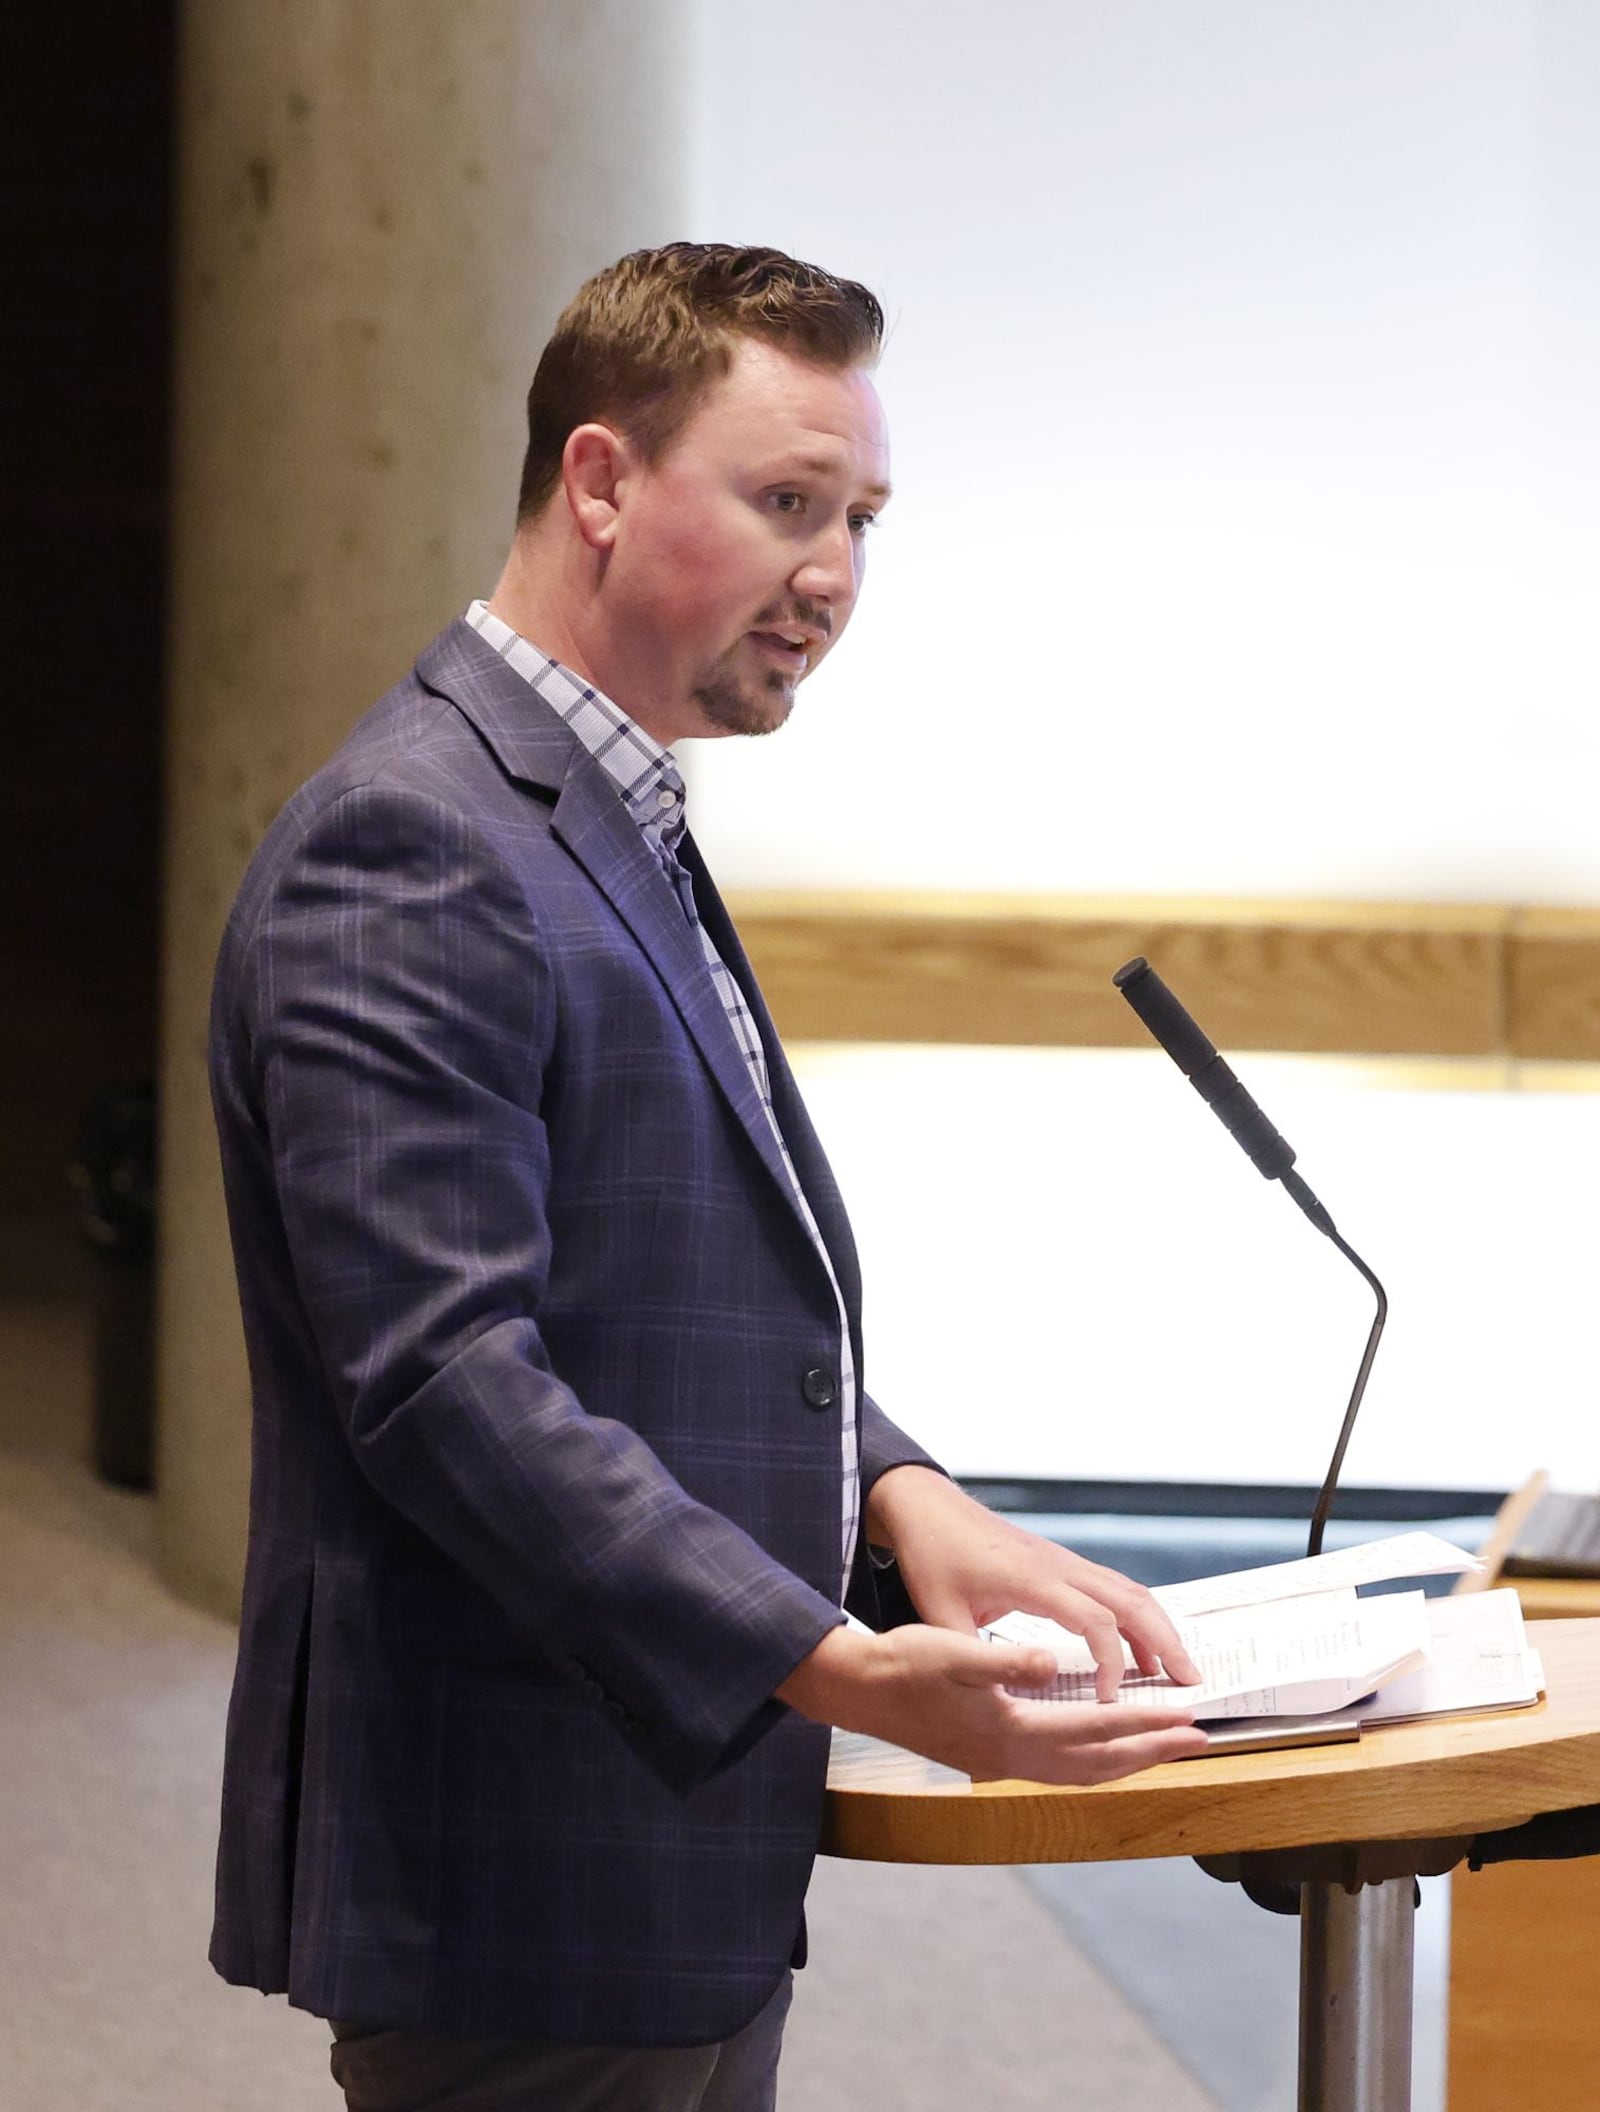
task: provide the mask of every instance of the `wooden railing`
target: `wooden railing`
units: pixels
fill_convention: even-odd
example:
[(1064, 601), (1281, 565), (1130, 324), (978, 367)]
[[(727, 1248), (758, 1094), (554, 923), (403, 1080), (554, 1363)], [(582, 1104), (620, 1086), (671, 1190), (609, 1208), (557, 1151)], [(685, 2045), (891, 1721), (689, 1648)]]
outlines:
[(1600, 911), (1422, 904), (751, 892), (734, 897), (731, 907), (781, 1031), (792, 1040), (1092, 1045), (1138, 1044), (1143, 1032), (1109, 979), (1133, 954), (1145, 954), (1223, 1046), (1278, 1050), (1586, 1061), (1600, 1059)]

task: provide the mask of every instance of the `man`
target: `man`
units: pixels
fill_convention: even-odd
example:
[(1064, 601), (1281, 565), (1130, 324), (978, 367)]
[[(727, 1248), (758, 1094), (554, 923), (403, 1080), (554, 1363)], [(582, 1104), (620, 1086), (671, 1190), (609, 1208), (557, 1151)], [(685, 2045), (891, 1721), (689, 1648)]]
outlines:
[[(213, 1076), (255, 1396), (252, 1522), (239, 1667), (229, 1724), (214, 1963), (335, 2021), (334, 2069), (355, 2108), (767, 2105), (820, 1813), (830, 1723), (869, 1730), (970, 1770), (1090, 1782), (1195, 1749), (1183, 1714), (1114, 1705), (1125, 1636), (1141, 1666), (1192, 1672), (1167, 1621), (1137, 1586), (1005, 1525), (961, 1494), (860, 1390), (859, 1280), (844, 1211), (736, 937), (687, 832), (673, 741), (776, 729), (854, 607), (867, 532), (889, 496), (887, 438), (870, 376), (882, 315), (868, 292), (776, 253), (683, 244), (629, 257), (581, 289), (537, 369), (517, 535), (495, 595), (448, 629), (275, 822), (242, 887), (218, 964)], [(1017, 1701), (1005, 1689), (1048, 1677), (1048, 1657), (979, 1642), (975, 1625), (1015, 1605), (1051, 1614), (1091, 1639), (1105, 1707)]]

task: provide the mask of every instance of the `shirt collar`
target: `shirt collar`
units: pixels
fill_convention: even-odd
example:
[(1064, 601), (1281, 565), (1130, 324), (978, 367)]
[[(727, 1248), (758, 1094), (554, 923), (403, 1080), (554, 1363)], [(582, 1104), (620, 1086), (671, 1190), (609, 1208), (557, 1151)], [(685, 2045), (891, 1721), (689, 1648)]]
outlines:
[(672, 850), (683, 833), (685, 786), (674, 756), (620, 710), (608, 697), (518, 634), (480, 600), (471, 602), (465, 619), (561, 719), (611, 778), (636, 824), (656, 845)]

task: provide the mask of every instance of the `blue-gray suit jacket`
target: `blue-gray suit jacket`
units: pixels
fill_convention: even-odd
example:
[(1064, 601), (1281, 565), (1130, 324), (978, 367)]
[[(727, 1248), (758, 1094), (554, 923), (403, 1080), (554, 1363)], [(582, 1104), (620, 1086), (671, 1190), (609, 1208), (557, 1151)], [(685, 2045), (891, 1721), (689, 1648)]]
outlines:
[[(213, 1081), (254, 1392), (251, 1522), (239, 1664), (229, 1718), (213, 1961), (223, 1974), (330, 2017), (443, 2032), (666, 2044), (723, 2038), (755, 2015), (797, 1948), (820, 1811), (829, 1734), (770, 1700), (774, 1688), (842, 1614), (837, 1308), (692, 930), (611, 782), (565, 726), (465, 623), (455, 623), (278, 817), (248, 872), (221, 950), (213, 1024)], [(860, 1370), (858, 1266), (839, 1196), (731, 927), (690, 845), (699, 910), (759, 1022), (781, 1123), (843, 1289)], [(863, 1481), (924, 1454), (863, 1401)], [(873, 1619), (876, 1580), (858, 1558), (850, 1603)]]

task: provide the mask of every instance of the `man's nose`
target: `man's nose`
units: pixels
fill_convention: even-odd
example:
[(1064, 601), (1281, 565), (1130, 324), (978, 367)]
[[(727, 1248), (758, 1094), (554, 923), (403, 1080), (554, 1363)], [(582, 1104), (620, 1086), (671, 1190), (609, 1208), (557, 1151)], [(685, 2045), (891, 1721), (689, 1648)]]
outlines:
[(827, 603), (838, 617), (852, 605), (859, 583), (860, 541), (852, 533), (847, 519), (828, 526), (809, 542), (801, 563), (790, 580), (796, 594)]

